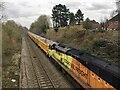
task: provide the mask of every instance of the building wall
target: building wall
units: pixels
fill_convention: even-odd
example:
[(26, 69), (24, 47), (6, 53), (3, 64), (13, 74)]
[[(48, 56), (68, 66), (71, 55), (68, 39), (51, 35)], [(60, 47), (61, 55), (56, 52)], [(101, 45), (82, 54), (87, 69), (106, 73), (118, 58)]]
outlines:
[(112, 21), (108, 23), (108, 28), (107, 26), (108, 30), (117, 30), (118, 28), (118, 21)]
[(92, 23), (92, 29), (99, 29), (101, 27), (99, 23)]
[(117, 14), (117, 15), (110, 19), (107, 24), (107, 29), (110, 30), (116, 30), (120, 29), (120, 14)]

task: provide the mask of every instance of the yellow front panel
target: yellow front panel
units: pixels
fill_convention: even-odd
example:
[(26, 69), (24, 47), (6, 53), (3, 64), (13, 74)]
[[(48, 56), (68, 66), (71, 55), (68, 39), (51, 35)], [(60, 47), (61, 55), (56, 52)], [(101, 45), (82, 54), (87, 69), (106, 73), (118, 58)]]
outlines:
[(72, 57), (64, 54), (64, 57), (62, 59), (63, 62), (65, 66), (66, 66), (70, 69), (71, 68), (72, 58)]

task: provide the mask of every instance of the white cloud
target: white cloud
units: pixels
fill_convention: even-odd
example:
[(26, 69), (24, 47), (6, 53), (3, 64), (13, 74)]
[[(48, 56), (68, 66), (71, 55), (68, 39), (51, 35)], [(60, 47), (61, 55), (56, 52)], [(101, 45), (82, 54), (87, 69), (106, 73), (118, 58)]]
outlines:
[(22, 26), (30, 27), (30, 24), (36, 20), (39, 16), (32, 16), (30, 17), (23, 17), (15, 18), (11, 18), (8, 20), (13, 20), (19, 24), (24, 25)]
[(101, 18), (108, 17), (109, 17), (109, 16), (111, 12), (112, 11), (116, 9), (115, 2), (114, 0), (3, 0), (6, 2), (6, 6), (5, 13), (7, 15), (8, 19), (12, 19), (24, 26), (25, 26), (29, 27), (32, 22), (32, 21), (36, 20), (38, 16), (43, 15), (41, 14), (51, 15), (53, 6), (57, 5), (55, 4), (61, 4), (59, 3), (66, 5), (70, 10), (70, 12), (72, 12), (76, 13), (78, 9), (81, 9), (84, 14), (85, 19), (87, 17), (91, 18), (89, 19), (94, 19), (98, 21), (101, 21)]

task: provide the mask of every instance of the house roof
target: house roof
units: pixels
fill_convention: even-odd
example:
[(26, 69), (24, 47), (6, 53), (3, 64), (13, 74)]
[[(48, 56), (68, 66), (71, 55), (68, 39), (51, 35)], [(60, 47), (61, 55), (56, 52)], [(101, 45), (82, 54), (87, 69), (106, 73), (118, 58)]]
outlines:
[(118, 13), (118, 14), (109, 20), (110, 21), (118, 21), (119, 20), (120, 22), (120, 13)]
[(100, 24), (94, 20), (91, 20), (91, 23), (98, 24)]

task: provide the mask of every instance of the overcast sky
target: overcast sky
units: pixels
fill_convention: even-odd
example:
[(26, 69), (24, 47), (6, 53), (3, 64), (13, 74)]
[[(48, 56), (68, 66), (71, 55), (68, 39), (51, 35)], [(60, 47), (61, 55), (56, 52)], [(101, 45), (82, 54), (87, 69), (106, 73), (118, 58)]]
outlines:
[(2, 0), (7, 3), (4, 5), (6, 6), (4, 11), (5, 15), (6, 13), (7, 19), (11, 19), (16, 21), (18, 23), (29, 28), (31, 23), (35, 21), (40, 15), (45, 14), (51, 16), (52, 12), (53, 5), (54, 6), (58, 4), (62, 4), (68, 6), (66, 7), (70, 9), (70, 12), (77, 13), (75, 12), (79, 9), (81, 9), (81, 10), (84, 14), (84, 18), (89, 17), (90, 19), (94, 19), (99, 22), (105, 18), (106, 16), (106, 18), (110, 18), (110, 13), (116, 9), (115, 0)]

